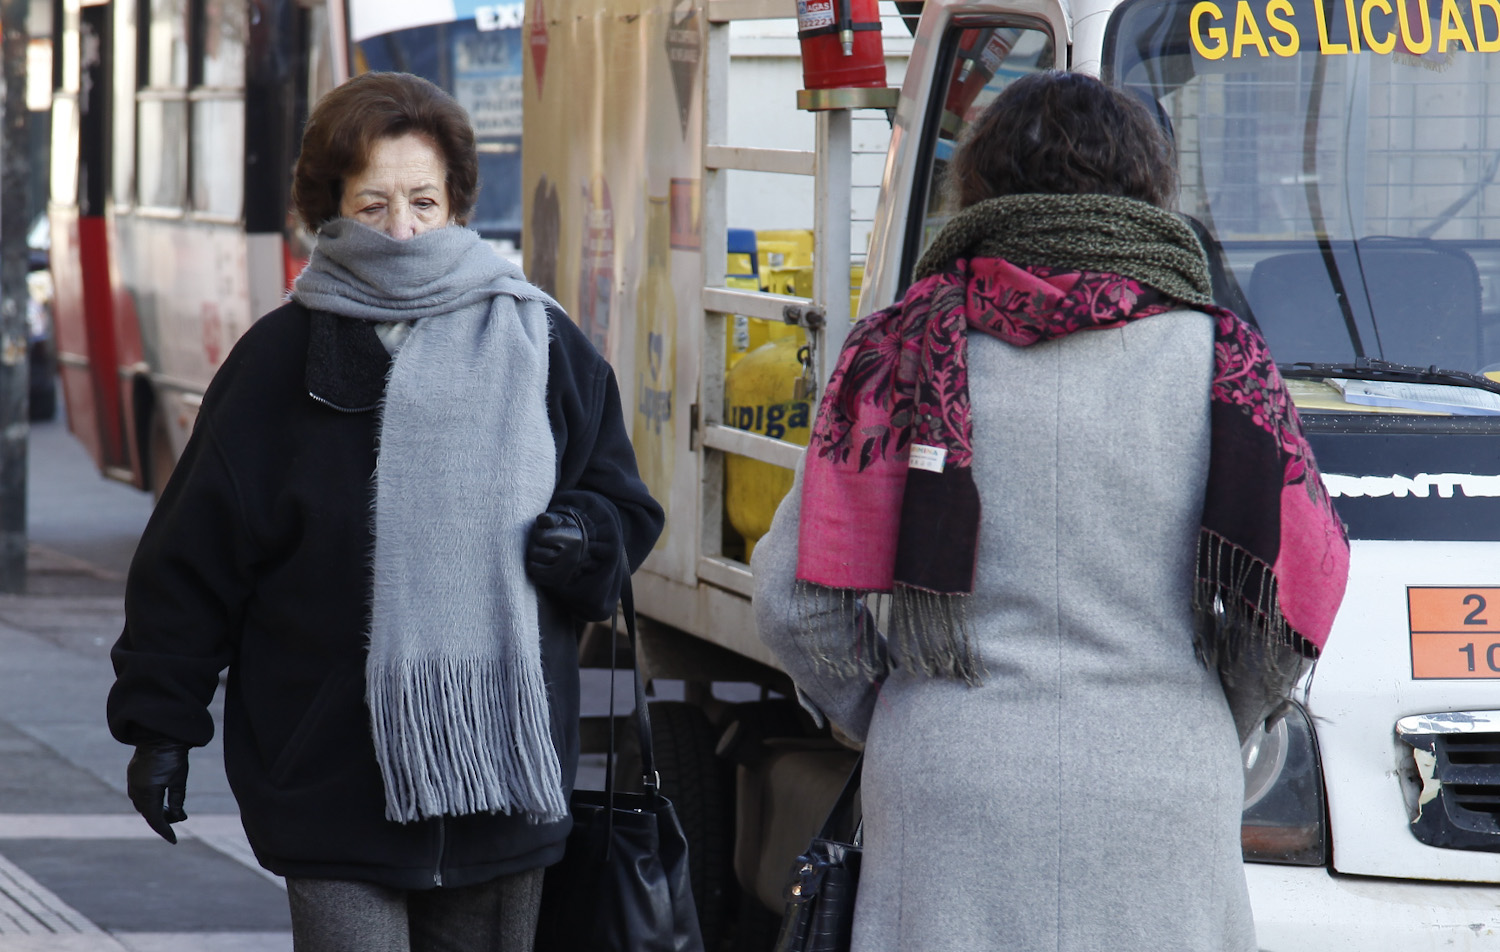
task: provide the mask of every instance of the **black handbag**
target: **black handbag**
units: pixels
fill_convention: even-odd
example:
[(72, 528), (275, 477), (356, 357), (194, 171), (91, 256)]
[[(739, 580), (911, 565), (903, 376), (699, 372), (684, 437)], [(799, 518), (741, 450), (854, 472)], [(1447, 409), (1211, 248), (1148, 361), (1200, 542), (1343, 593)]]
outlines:
[(854, 801), (860, 786), (863, 759), (861, 755), (819, 834), (804, 853), (796, 859), (785, 894), (786, 905), (774, 952), (847, 952), (851, 947), (855, 902), (862, 856), (862, 823), (854, 820)]
[[(639, 735), (644, 781), (643, 793), (616, 792), (614, 781), (615, 742), (612, 715), (606, 791), (574, 790), (570, 805), (573, 822), (562, 861), (546, 870), (534, 952), (704, 952), (689, 876), (686, 840), (672, 803), (660, 793), (653, 752), (649, 716), (639, 669), (635, 673), (635, 721)], [(628, 578), (620, 599), (633, 654), (635, 650), (636, 628), (632, 593)], [(612, 649), (610, 711), (614, 710), (614, 666)]]

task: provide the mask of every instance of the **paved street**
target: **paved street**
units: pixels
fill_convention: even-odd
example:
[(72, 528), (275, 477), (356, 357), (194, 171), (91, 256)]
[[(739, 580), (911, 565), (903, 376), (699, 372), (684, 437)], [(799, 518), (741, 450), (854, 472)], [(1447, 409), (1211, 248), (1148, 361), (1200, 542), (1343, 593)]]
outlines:
[[(109, 737), (104, 720), (105, 699), (112, 677), (107, 654), (121, 627), (124, 573), (152, 505), (147, 495), (102, 478), (60, 420), (32, 427), (29, 484), (30, 553), (27, 595), (0, 597), (0, 952), (288, 952), (291, 948), (284, 885), (257, 865), (244, 838), (216, 743), (191, 757), (186, 823), (178, 824), (179, 845), (168, 845), (149, 830), (125, 800), (123, 771), (130, 751)], [(605, 697), (607, 674), (585, 671), (585, 713), (603, 713), (588, 699)], [(602, 786), (602, 758), (586, 757), (580, 771), (580, 786)], [(622, 710), (629, 710), (629, 687), (621, 685)]]
[(216, 746), (192, 758), (187, 807), (192, 818), (181, 826), (176, 848), (158, 839), (132, 811), (123, 793), (123, 770), (129, 751), (109, 737), (103, 722), (104, 698), (112, 679), (107, 653), (121, 626), (124, 571), (150, 509), (149, 496), (103, 479), (60, 420), (32, 427), (29, 491), (30, 553), (27, 595), (0, 597), (0, 952), (287, 952), (291, 948), (283, 885), (256, 865), (243, 837)]

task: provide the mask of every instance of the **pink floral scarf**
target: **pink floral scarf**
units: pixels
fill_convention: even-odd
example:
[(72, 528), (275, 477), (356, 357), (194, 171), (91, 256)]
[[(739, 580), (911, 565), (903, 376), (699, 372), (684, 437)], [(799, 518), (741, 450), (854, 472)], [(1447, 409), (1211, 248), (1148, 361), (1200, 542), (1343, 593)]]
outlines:
[[(982, 671), (964, 624), (963, 607), (974, 586), (980, 501), (970, 470), (974, 453), (967, 375), (967, 333), (978, 330), (1020, 347), (1086, 330), (1115, 327), (1184, 305), (1142, 282), (1116, 274), (1018, 265), (999, 257), (968, 257), (914, 284), (901, 302), (856, 324), (842, 351), (816, 418), (803, 476), (798, 580), (851, 594), (892, 593), (892, 629), (911, 660), (930, 674), (978, 680)], [(1205, 663), (1218, 664), (1251, 648), (1295, 647), (1313, 657), (1325, 642), (1344, 589), (1348, 563), (1348, 540), (1323, 485), (1295, 410), (1261, 336), (1231, 311), (1195, 303), (1215, 320), (1215, 366), (1211, 397), (1211, 460), (1198, 554), (1194, 604), (1199, 621), (1199, 652)]]

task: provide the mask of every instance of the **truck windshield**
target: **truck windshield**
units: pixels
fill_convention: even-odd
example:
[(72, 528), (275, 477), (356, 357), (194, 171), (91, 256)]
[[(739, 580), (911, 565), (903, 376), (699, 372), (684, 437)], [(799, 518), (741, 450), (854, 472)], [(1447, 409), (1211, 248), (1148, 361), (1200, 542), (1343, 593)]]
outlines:
[(1488, 0), (1241, 0), (1134, 0), (1115, 10), (1106, 42), (1104, 78), (1144, 102), (1176, 141), (1182, 187), (1178, 210), (1189, 216), (1210, 254), (1217, 299), (1259, 326), (1283, 368), (1295, 362), (1354, 366), (1364, 359), (1477, 373), (1500, 371), (1500, 66), (1500, 1)]

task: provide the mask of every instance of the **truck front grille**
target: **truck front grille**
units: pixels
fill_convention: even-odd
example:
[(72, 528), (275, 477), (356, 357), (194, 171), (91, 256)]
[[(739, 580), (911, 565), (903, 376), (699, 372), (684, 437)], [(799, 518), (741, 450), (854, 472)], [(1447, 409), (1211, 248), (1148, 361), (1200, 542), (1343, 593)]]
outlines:
[(1423, 843), (1440, 848), (1500, 852), (1500, 712), (1453, 712), (1401, 718), (1396, 727), (1398, 737), (1411, 747), (1422, 788), (1410, 826), (1414, 836)]

